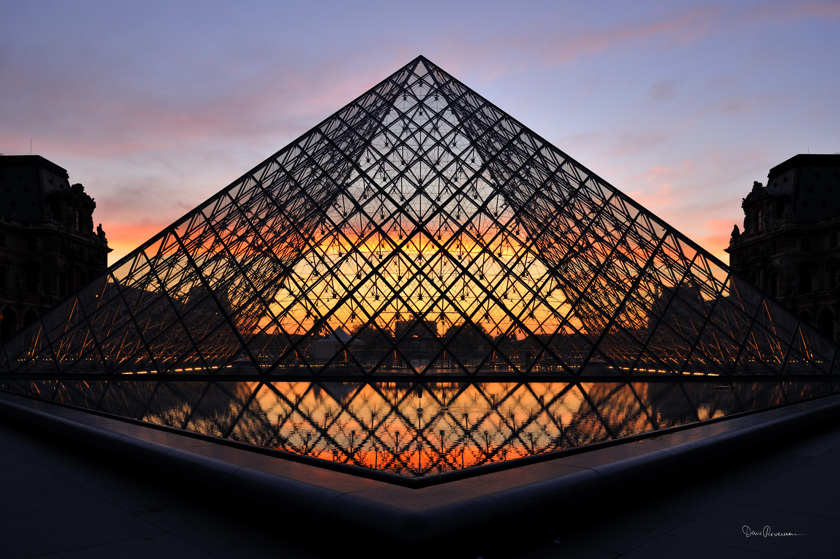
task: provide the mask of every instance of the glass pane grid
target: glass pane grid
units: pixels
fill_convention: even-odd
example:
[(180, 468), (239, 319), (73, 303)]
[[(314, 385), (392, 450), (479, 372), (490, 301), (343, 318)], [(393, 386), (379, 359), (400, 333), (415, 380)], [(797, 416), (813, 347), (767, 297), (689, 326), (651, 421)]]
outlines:
[[(680, 391), (611, 382), (642, 377), (769, 377), (780, 383), (798, 375), (832, 377), (840, 371), (838, 347), (738, 277), (715, 258), (622, 193), (427, 60), (417, 58), (185, 216), (1, 347), (0, 374), (56, 378), (2, 381), (16, 390), (177, 427), (289, 452), (416, 477), (549, 452), (728, 413), (747, 401), (770, 403), (795, 398), (778, 386), (740, 399), (718, 394), (698, 402), (688, 384)], [(95, 372), (113, 377), (152, 374), (173, 379), (167, 384), (130, 387), (113, 378), (88, 381), (73, 378)], [(421, 379), (453, 384), (439, 390), (389, 388), (352, 382), (383, 379), (393, 383)], [(661, 420), (659, 398), (673, 398), (678, 420)], [(556, 381), (600, 380), (587, 385), (534, 387), (547, 378)], [(496, 377), (524, 384), (459, 385)], [(313, 375), (325, 384), (294, 385)], [(259, 391), (231, 378), (246, 377)]]

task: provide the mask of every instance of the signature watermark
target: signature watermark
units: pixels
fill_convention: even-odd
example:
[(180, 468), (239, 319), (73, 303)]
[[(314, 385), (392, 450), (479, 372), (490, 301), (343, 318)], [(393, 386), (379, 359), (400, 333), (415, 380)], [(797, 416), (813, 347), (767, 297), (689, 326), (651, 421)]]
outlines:
[(762, 538), (779, 537), (806, 536), (803, 534), (791, 532), (774, 532), (769, 525), (765, 525), (761, 530), (754, 530), (745, 524), (742, 528), (742, 532), (747, 538), (754, 537), (764, 537)]

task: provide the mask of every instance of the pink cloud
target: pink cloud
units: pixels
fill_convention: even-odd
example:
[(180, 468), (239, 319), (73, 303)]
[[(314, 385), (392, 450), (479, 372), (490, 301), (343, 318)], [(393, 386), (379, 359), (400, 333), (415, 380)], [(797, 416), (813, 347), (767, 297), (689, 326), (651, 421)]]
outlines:
[(789, 2), (783, 1), (759, 3), (749, 14), (749, 19), (756, 20), (787, 21), (799, 18), (807, 19), (816, 18), (840, 18), (840, 4), (834, 1), (817, 1), (806, 2)]
[(652, 148), (664, 144), (670, 138), (670, 134), (659, 130), (651, 130), (643, 132), (639, 131), (625, 132), (626, 131), (619, 132), (614, 145), (612, 146), (611, 151), (617, 155), (622, 156), (628, 156), (640, 153), (649, 153)]
[[(483, 79), (491, 81), (501, 76), (521, 71), (527, 65), (547, 66), (551, 67), (572, 63), (583, 57), (634, 44), (642, 45), (647, 42), (657, 40), (657, 47), (664, 45), (686, 45), (707, 39), (713, 35), (728, 31), (740, 32), (749, 26), (811, 18), (830, 19), (840, 17), (840, 3), (834, 2), (763, 2), (744, 8), (737, 4), (723, 4), (670, 13), (653, 21), (643, 18), (608, 27), (593, 27), (586, 22), (574, 26), (575, 17), (570, 16), (562, 33), (536, 33), (530, 28), (513, 35), (509, 30), (488, 34), (484, 40), (465, 42), (459, 38), (446, 40), (441, 46), (441, 52), (458, 52), (460, 59), (476, 59), (484, 61), (481, 71)], [(651, 93), (656, 97), (672, 95), (674, 83), (660, 82)]]
[[(619, 45), (658, 38), (664, 38), (684, 44), (692, 42), (705, 35), (714, 27), (720, 15), (719, 11), (714, 9), (697, 9), (669, 19), (662, 19), (651, 23), (635, 22), (621, 26), (571, 34), (558, 34), (551, 37), (550, 44), (540, 46), (541, 53), (537, 57), (547, 64), (554, 65), (570, 62), (582, 56), (599, 53)], [(533, 37), (529, 35), (528, 40), (533, 41)]]
[(701, 228), (702, 234), (695, 239), (698, 243), (724, 262), (728, 264), (729, 260), (728, 254), (725, 250), (729, 245), (734, 222), (723, 219), (709, 219), (704, 221)]
[[(8, 151), (23, 137), (27, 139), (50, 138), (52, 148), (79, 156), (109, 157), (165, 150), (179, 150), (196, 143), (226, 142), (238, 145), (277, 137), (294, 138), (336, 110), (382, 78), (373, 67), (367, 72), (352, 73), (337, 61), (326, 65), (292, 64), (284, 60), (273, 64), (255, 76), (239, 75), (229, 81), (218, 77), (206, 87), (186, 90), (175, 85), (170, 91), (157, 83), (124, 83), (123, 73), (108, 74), (106, 68), (99, 71), (87, 65), (77, 69), (75, 78), (67, 81), (64, 73), (49, 67), (14, 68), (14, 64), (23, 65), (25, 61), (14, 62), (2, 73), (4, 90), (29, 94), (8, 96), (0, 105), (0, 116), (6, 137), (0, 137), (0, 149)], [(194, 79), (202, 73), (197, 70), (190, 75)], [(247, 87), (236, 83), (248, 79)]]
[(654, 82), (651, 86), (650, 95), (654, 101), (662, 101), (674, 99), (676, 95), (676, 89), (680, 83), (678, 80), (662, 80)]
[(168, 226), (168, 223), (158, 224), (146, 222), (141, 224), (126, 222), (106, 222), (103, 226), (109, 245), (112, 250), (108, 259), (110, 266), (115, 263), (153, 237)]
[(682, 161), (679, 168), (675, 169), (658, 166), (650, 167), (642, 177), (633, 178), (632, 184), (647, 183), (648, 187), (641, 190), (632, 191), (628, 194), (642, 205), (653, 210), (675, 204), (679, 199), (674, 195), (679, 189), (674, 187), (681, 179), (691, 176), (695, 168), (694, 161)]

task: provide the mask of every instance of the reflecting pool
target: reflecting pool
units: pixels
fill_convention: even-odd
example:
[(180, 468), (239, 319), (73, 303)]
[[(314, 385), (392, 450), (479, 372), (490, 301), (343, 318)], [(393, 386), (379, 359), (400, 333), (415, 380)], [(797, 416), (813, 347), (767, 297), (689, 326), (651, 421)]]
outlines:
[(541, 382), (423, 383), (192, 381), (5, 380), (1, 388), (49, 401), (259, 447), (262, 452), (277, 452), (338, 465), (348, 465), (409, 478), (426, 478), (440, 474), (533, 457), (819, 397), (839, 391), (837, 383), (828, 381), (694, 382), (668, 381), (634, 382)]

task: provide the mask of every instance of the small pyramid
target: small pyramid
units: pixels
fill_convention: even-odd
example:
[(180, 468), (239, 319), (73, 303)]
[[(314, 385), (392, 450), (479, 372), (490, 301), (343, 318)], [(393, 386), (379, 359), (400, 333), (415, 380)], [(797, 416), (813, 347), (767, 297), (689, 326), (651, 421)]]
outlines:
[(11, 374), (183, 374), (411, 376), (576, 376), (828, 374), (838, 369), (838, 348), (659, 218), (423, 57), (418, 57), (167, 228), (1, 348), (0, 372)]

